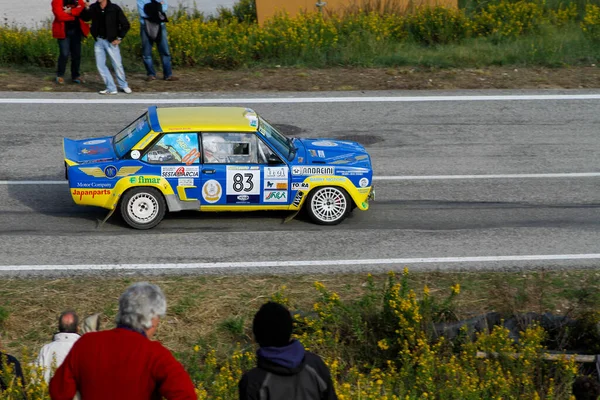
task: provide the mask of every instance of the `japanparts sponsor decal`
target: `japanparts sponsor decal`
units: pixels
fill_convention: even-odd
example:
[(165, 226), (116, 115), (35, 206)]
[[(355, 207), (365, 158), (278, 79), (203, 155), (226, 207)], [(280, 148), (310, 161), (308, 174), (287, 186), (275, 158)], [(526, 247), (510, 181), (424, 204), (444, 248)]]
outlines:
[(160, 184), (161, 180), (161, 178), (156, 176), (135, 176), (137, 177), (133, 177), (129, 178), (129, 182), (132, 184)]
[(142, 168), (141, 166), (126, 166), (122, 167), (117, 170), (115, 166), (109, 165), (103, 169), (96, 167), (79, 167), (79, 170), (87, 175), (99, 178), (108, 178), (123, 177), (134, 174)]
[(181, 178), (179, 179), (178, 180), (178, 186), (190, 187), (194, 186), (194, 180), (191, 178)]
[(72, 195), (75, 197), (79, 196), (79, 200), (82, 200), (84, 197), (89, 198), (94, 198), (97, 196), (104, 196), (111, 195), (112, 191), (108, 189), (94, 189), (88, 190), (72, 189)]
[(161, 176), (167, 178), (177, 178), (182, 177), (195, 178), (199, 177), (199, 166), (167, 166), (165, 167), (161, 167)]
[(307, 189), (311, 186), (307, 183), (303, 183), (305, 182), (300, 183), (296, 182), (297, 183), (292, 183), (292, 190), (296, 190)]
[(83, 145), (88, 146), (101, 144), (106, 142), (106, 139), (98, 139), (96, 140), (91, 140), (84, 142), (83, 141)]
[(280, 202), (284, 203), (287, 202), (287, 191), (265, 191), (263, 195), (263, 201), (267, 203), (276, 202)]
[(295, 175), (334, 175), (335, 171), (334, 167), (299, 166), (293, 166), (292, 169), (292, 174)]
[(300, 204), (302, 200), (304, 193), (303, 191), (298, 191), (296, 195), (292, 204), (295, 207), (299, 207)]
[(361, 175), (365, 174), (369, 172), (369, 170), (365, 168), (353, 168), (346, 170), (342, 170), (338, 169), (338, 174), (341, 175), (345, 176), (356, 175)]
[(260, 199), (260, 191), (261, 171), (255, 167), (250, 167), (228, 166), (226, 178), (227, 182), (226, 187), (227, 203), (246, 204), (259, 203)]
[(78, 188), (111, 188), (113, 187), (113, 183), (108, 183), (88, 182), (78, 182), (74, 185)]
[(204, 183), (202, 190), (202, 195), (204, 200), (208, 203), (215, 203), (221, 199), (222, 193), (222, 188), (219, 182), (215, 180), (209, 180)]
[(311, 144), (315, 146), (326, 147), (334, 147), (338, 145), (334, 142), (322, 140), (324, 141), (316, 141)]
[(265, 167), (264, 170), (264, 178), (267, 179), (283, 179), (287, 180), (288, 178), (288, 167)]
[(364, 187), (368, 186), (369, 182), (368, 178), (364, 177), (360, 179), (359, 184), (360, 187)]
[(288, 186), (287, 180), (265, 180), (264, 190), (285, 190), (289, 187)]

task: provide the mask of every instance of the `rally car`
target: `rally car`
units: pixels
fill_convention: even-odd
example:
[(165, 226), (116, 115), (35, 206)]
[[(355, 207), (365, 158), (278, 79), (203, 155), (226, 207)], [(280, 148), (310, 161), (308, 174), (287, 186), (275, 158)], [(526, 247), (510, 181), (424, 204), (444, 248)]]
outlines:
[(287, 138), (252, 109), (237, 107), (198, 107), (158, 108), (154, 106), (114, 136), (80, 140), (64, 139), (65, 171), (74, 203), (81, 205), (96, 206), (120, 213), (127, 224), (136, 229), (149, 229), (159, 224), (167, 211), (174, 212), (183, 210), (226, 211), (287, 210), (297, 213), (305, 204), (308, 215), (315, 223), (326, 225), (338, 224), (355, 208), (366, 210), (373, 195), (371, 159), (364, 147), (356, 142), (322, 139)]

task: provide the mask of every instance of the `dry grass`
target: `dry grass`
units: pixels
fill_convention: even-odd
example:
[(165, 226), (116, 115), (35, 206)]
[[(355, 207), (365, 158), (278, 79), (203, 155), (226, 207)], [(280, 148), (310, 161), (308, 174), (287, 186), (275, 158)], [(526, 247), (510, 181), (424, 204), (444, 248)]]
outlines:
[[(148, 280), (159, 285), (165, 292), (168, 302), (167, 317), (163, 320), (157, 338), (174, 351), (188, 351), (196, 344), (208, 342), (214, 345), (227, 346), (237, 340), (250, 341), (248, 326), (256, 309), (284, 286), (286, 295), (298, 309), (310, 310), (316, 297), (314, 282), (321, 281), (329, 289), (338, 293), (343, 300), (356, 299), (362, 295), (367, 274), (340, 275), (229, 276), (140, 277), (106, 278), (23, 279), (6, 279), (0, 281), (0, 321), (3, 334), (3, 346), (10, 352), (18, 354), (23, 346), (33, 350), (50, 340), (55, 330), (57, 316), (62, 310), (72, 308), (82, 316), (98, 312), (103, 314), (102, 328), (113, 328), (119, 294), (134, 281)], [(530, 273), (417, 273), (410, 275), (411, 285), (419, 293), (425, 284), (430, 288), (433, 297), (446, 298), (451, 285), (458, 282), (462, 287), (456, 310), (460, 318), (492, 310), (507, 313), (526, 311), (565, 313), (584, 308), (596, 307), (600, 299), (597, 289), (600, 285), (600, 272), (596, 270), (562, 272), (558, 271)], [(244, 320), (246, 328), (246, 337), (237, 337), (219, 326), (232, 318)], [(381, 285), (386, 279), (386, 275), (377, 275), (374, 279)]]

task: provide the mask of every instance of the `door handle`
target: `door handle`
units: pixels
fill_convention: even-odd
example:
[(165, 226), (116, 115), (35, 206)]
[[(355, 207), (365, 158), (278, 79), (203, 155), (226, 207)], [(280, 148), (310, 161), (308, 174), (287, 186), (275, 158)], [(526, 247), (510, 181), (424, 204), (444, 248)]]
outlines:
[(214, 169), (204, 169), (203, 168), (202, 173), (209, 174), (213, 174), (217, 171)]

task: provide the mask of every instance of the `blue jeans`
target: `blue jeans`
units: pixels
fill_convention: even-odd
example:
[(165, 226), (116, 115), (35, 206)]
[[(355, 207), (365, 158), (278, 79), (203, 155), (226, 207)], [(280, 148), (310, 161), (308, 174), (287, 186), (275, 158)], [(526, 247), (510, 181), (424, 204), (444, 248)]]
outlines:
[[(168, 78), (172, 75), (171, 56), (169, 49), (166, 27), (164, 23), (161, 26), (160, 36), (157, 42), (157, 48), (161, 59), (164, 78)], [(140, 26), (143, 62), (148, 76), (157, 76), (153, 66), (152, 51), (153, 44), (150, 40), (146, 32), (144, 24)]]
[(59, 51), (57, 70), (57, 76), (62, 78), (65, 74), (67, 62), (70, 54), (71, 58), (71, 78), (76, 79), (80, 77), (81, 42), (82, 36), (80, 29), (78, 28), (66, 30), (66, 34), (65, 39), (58, 39)]
[(96, 65), (99, 72), (104, 81), (107, 90), (113, 92), (117, 90), (116, 86), (110, 71), (106, 64), (106, 54), (109, 57), (114, 70), (117, 77), (118, 85), (123, 89), (128, 87), (123, 66), (119, 46), (117, 45), (113, 45), (105, 39), (97, 38), (94, 47)]

